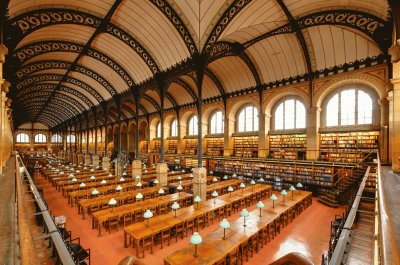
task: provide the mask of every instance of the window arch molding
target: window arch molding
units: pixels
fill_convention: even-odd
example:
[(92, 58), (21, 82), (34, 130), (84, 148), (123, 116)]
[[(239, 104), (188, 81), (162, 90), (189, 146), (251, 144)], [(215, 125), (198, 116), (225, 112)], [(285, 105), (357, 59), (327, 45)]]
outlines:
[[(224, 120), (225, 122), (225, 116), (224, 111), (223, 111), (220, 109), (216, 109), (212, 111), (208, 117), (208, 134), (213, 135), (219, 134), (223, 134), (225, 129), (224, 126), (225, 128)], [(218, 124), (218, 122), (222, 122), (219, 124)], [(219, 128), (218, 125), (221, 126)], [(213, 129), (214, 127), (215, 129), (215, 130)], [(212, 120), (215, 119), (217, 120)]]
[[(235, 131), (237, 133), (248, 133), (257, 132), (259, 128), (259, 117), (260, 113), (258, 108), (253, 104), (249, 103), (244, 105), (239, 108), (236, 114)], [(254, 116), (252, 117), (247, 117), (249, 115), (245, 115), (245, 116), (244, 121), (243, 120), (241, 120), (241, 116), (242, 112), (249, 108), (252, 108)], [(242, 130), (243, 128), (241, 128), (242, 122), (249, 120), (247, 119), (251, 118), (251, 121), (247, 121), (246, 124), (244, 125), (244, 130)], [(250, 128), (247, 128), (249, 124)], [(251, 129), (253, 130), (248, 130)]]
[[(321, 128), (330, 130), (334, 130), (338, 128), (351, 128), (374, 127), (379, 126), (380, 124), (381, 109), (379, 103), (379, 96), (375, 89), (371, 87), (365, 85), (359, 84), (347, 84), (332, 91), (322, 100), (321, 109)], [(327, 116), (328, 106), (329, 102), (336, 96), (344, 91), (353, 90), (357, 91), (354, 93), (357, 95), (354, 104), (354, 109), (355, 113), (354, 120), (355, 120), (354, 124), (342, 124), (340, 114), (338, 114), (338, 125), (332, 125), (328, 126)], [(358, 104), (357, 100), (359, 95), (360, 95), (358, 91), (367, 94), (370, 98), (372, 102), (372, 119), (371, 123), (364, 123), (360, 124), (358, 120), (359, 114)], [(338, 107), (340, 111), (342, 101), (340, 101)]]
[(30, 141), (30, 137), (27, 133), (19, 132), (21, 133), (17, 133), (15, 137), (16, 141), (16, 143), (29, 143)]
[[(307, 118), (307, 109), (306, 104), (303, 99), (299, 96), (291, 95), (287, 96), (285, 96), (276, 101), (272, 107), (271, 112), (271, 121), (270, 123), (271, 127), (271, 131), (304, 131), (306, 130)], [(283, 125), (282, 129), (276, 129), (277, 122), (276, 119), (276, 112), (283, 102), (284, 103), (290, 100), (295, 100), (296, 102), (295, 104), (301, 103), (304, 108), (304, 127), (300, 126), (297, 128), (296, 124), (299, 117), (300, 116), (297, 110), (295, 108), (294, 119), (294, 128), (285, 128), (285, 121), (283, 121)]]
[(177, 118), (173, 118), (170, 123), (170, 137), (178, 137), (179, 133), (179, 129), (178, 120)]
[(56, 133), (57, 134), (53, 134), (51, 137), (51, 143), (62, 143), (62, 137), (61, 135)]
[(191, 114), (193, 115), (190, 115), (187, 121), (187, 135), (190, 136), (194, 136), (198, 135), (198, 116), (195, 114)]
[(41, 133), (37, 133), (34, 137), (34, 143), (47, 143), (47, 136), (45, 134)]

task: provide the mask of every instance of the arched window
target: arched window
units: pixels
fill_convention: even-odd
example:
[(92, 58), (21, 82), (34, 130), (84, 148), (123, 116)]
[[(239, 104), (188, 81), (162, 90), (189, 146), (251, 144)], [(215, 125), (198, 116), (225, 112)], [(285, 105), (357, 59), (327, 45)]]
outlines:
[(178, 135), (178, 126), (177, 119), (174, 119), (171, 124), (171, 137), (177, 137)]
[(75, 135), (71, 135), (73, 134), (69, 135), (68, 135), (66, 139), (67, 143), (75, 143), (76, 139)]
[(35, 134), (34, 142), (37, 143), (46, 143), (47, 141), (47, 137), (43, 134), (37, 134), (36, 136)]
[(284, 130), (297, 129), (301, 129), (305, 128), (306, 122), (306, 113), (304, 104), (300, 101), (295, 99), (288, 99), (280, 103), (276, 109), (274, 116), (275, 130)]
[(161, 122), (158, 122), (156, 130), (156, 136), (157, 138), (161, 138)]
[(373, 106), (372, 99), (369, 94), (361, 90), (357, 89), (347, 89), (349, 90), (344, 90), (332, 96), (328, 102), (326, 108), (326, 126), (348, 126), (355, 125), (372, 124), (372, 114)]
[(198, 120), (197, 116), (193, 115), (190, 119), (188, 125), (188, 135), (190, 136), (199, 134), (198, 133)]
[(237, 131), (240, 132), (248, 132), (257, 131), (259, 127), (258, 111), (257, 110), (254, 106), (248, 106), (244, 108), (243, 108), (239, 114), (238, 117), (238, 124)]
[(212, 116), (210, 120), (210, 134), (219, 134), (224, 133), (224, 119), (222, 111), (216, 111)]
[(16, 143), (29, 143), (30, 139), (29, 141), (29, 137), (28, 134), (24, 133), (20, 133), (16, 135)]
[(58, 134), (54, 134), (53, 136), (52, 134), (51, 141), (53, 143), (61, 143), (62, 141), (62, 139), (60, 135)]

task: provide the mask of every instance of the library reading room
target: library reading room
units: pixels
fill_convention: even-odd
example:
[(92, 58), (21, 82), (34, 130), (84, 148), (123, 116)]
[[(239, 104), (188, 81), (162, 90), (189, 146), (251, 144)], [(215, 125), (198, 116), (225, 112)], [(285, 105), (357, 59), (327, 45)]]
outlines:
[(0, 265), (243, 265), (400, 265), (400, 0), (35, 0), (0, 0)]

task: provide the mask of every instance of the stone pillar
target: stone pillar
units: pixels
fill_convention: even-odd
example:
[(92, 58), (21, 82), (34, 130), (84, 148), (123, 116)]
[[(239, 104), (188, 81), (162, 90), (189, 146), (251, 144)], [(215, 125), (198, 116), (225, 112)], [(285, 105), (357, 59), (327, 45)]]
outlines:
[(258, 157), (263, 158), (267, 157), (269, 154), (269, 142), (268, 135), (270, 128), (270, 119), (272, 117), (268, 114), (260, 114), (259, 120), (258, 143)]
[(207, 183), (207, 172), (206, 168), (205, 168), (201, 167), (203, 168), (194, 168), (193, 171), (193, 193), (194, 197), (197, 196), (199, 196), (203, 202), (207, 200), (206, 196), (207, 192), (206, 193)]
[(102, 158), (102, 168), (105, 169), (109, 170), (110, 168), (110, 158), (106, 156)]
[(389, 122), (389, 129), (388, 150), (388, 162), (391, 163), (393, 154), (392, 153), (393, 147), (392, 149), (393, 141), (393, 118), (393, 91), (389, 91), (388, 94), (387, 101), (388, 99), (389, 109), (389, 116), (388, 114)]
[(230, 117), (225, 116), (224, 125), (224, 156), (229, 157), (233, 155), (233, 148), (234, 142), (233, 144), (233, 139), (231, 136), (234, 131), (235, 123), (234, 125), (235, 121), (234, 120), (229, 118)]
[(78, 164), (82, 164), (81, 163), (83, 164), (84, 160), (84, 155), (82, 154), (78, 154)]
[(73, 160), (72, 163), (74, 164), (78, 164), (78, 157), (79, 155), (78, 154), (74, 154), (73, 156)]
[(92, 158), (93, 163), (93, 167), (95, 170), (98, 165), (99, 167), (99, 157), (96, 153), (96, 155), (93, 155)]
[(167, 184), (168, 171), (168, 167), (166, 163), (159, 163), (157, 164), (156, 165), (156, 177), (159, 182), (159, 185), (162, 186), (166, 186)]
[(392, 128), (393, 128), (392, 135), (392, 167), (393, 171), (399, 172), (400, 170), (400, 115), (397, 114), (400, 113), (400, 77), (396, 79), (392, 79), (392, 82), (394, 86), (393, 91), (393, 104), (392, 115), (393, 119)]
[(141, 178), (142, 174), (142, 170), (141, 161), (137, 159), (138, 160), (133, 160), (132, 163), (132, 178), (134, 178), (136, 182), (136, 176), (139, 175)]
[(88, 154), (87, 153), (84, 157), (84, 164), (88, 166), (91, 164), (91, 156)]
[(317, 160), (319, 157), (319, 142), (320, 144), (319, 137), (320, 115), (320, 108), (316, 107), (309, 107), (311, 108), (307, 108), (306, 131), (307, 138), (306, 147), (307, 145), (306, 158), (308, 160)]
[(115, 175), (120, 177), (120, 175), (121, 177), (124, 170), (122, 160), (120, 158), (116, 158), (118, 159), (115, 159)]
[(380, 103), (381, 111), (381, 127), (379, 143), (380, 148), (379, 151), (381, 162), (387, 163), (388, 161), (388, 146), (389, 122), (389, 103), (387, 99), (388, 98), (383, 98), (378, 102)]

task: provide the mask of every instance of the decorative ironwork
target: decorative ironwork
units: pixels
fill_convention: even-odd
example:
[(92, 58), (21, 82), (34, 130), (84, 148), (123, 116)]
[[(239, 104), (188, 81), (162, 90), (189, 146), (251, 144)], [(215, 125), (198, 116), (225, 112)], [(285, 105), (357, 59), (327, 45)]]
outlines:
[[(16, 87), (19, 91), (25, 88), (34, 84), (40, 83), (48, 81), (58, 81), (62, 80), (63, 75), (59, 74), (42, 74), (38, 75), (35, 75), (31, 76), (17, 84)], [(98, 92), (90, 86), (88, 85), (84, 82), (74, 78), (70, 77), (68, 77), (66, 81), (66, 83), (70, 83), (75, 85), (85, 90), (93, 96), (99, 102), (105, 101), (104, 100)]]
[(212, 31), (207, 40), (204, 47), (205, 52), (206, 51), (210, 51), (213, 44), (217, 42), (219, 37), (227, 26), (233, 19), (245, 6), (251, 2), (251, 0), (235, 0), (224, 13)]
[[(52, 52), (67, 52), (82, 53), (83, 45), (76, 43), (72, 42), (60, 41), (46, 41), (42, 42), (38, 42), (23, 46), (15, 51), (16, 55), (22, 63), (32, 58), (41, 54)], [(122, 77), (125, 82), (130, 88), (134, 83), (133, 79), (129, 75), (118, 63), (106, 55), (90, 47), (85, 55), (93, 58), (110, 67)]]
[(142, 99), (144, 99), (151, 103), (157, 110), (160, 110), (161, 108), (159, 104), (151, 97), (145, 94), (143, 96), (142, 94)]
[(198, 52), (191, 34), (190, 33), (186, 26), (170, 4), (166, 1), (162, 0), (151, 0), (152, 3), (167, 17), (174, 26), (178, 32), (181, 36), (187, 47), (191, 55)]
[[(100, 26), (102, 19), (91, 14), (79, 11), (66, 9), (59, 9), (56, 8), (52, 9), (41, 9), (25, 13), (11, 20), (10, 22), (14, 29), (19, 28), (20, 32), (18, 38), (19, 41), (22, 37), (31, 33), (38, 29), (48, 26), (60, 24), (73, 24), (91, 27), (96, 29)], [(136, 40), (129, 34), (121, 28), (116, 25), (109, 22), (107, 26), (106, 32), (115, 37), (121, 40), (135, 51), (146, 63), (152, 72), (155, 73), (159, 71), (159, 69), (154, 60), (147, 50)]]
[(174, 107), (178, 106), (178, 105), (175, 99), (170, 93), (166, 92), (166, 98), (171, 102)]
[(197, 95), (192, 89), (186, 82), (179, 78), (177, 78), (174, 82), (178, 84), (184, 88), (190, 95), (194, 101), (197, 101), (198, 98)]
[[(66, 102), (69, 103), (74, 106), (81, 112), (83, 112), (85, 109), (80, 103), (72, 98), (59, 93), (56, 93), (54, 98), (52, 99), (61, 99)], [(46, 101), (48, 99), (43, 96), (47, 96), (48, 94), (44, 92), (38, 92), (34, 94), (36, 95), (35, 96), (31, 96), (31, 98), (27, 99), (29, 100), (22, 102), (26, 105), (30, 104), (30, 102), (42, 101)]]
[(217, 88), (221, 96), (223, 96), (225, 95), (225, 91), (223, 87), (221, 82), (220, 82), (218, 78), (212, 71), (207, 68), (205, 72), (205, 76), (206, 75), (213, 81)]

